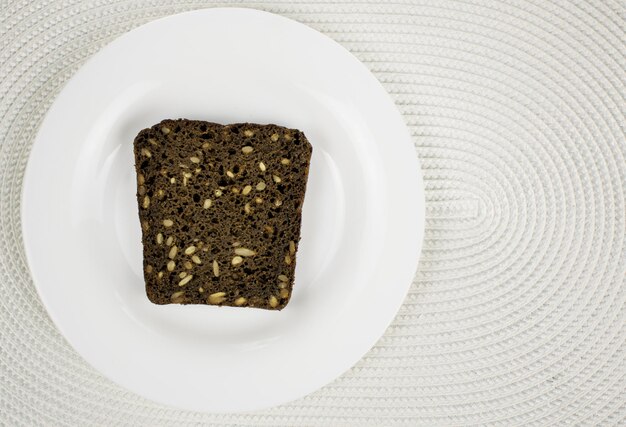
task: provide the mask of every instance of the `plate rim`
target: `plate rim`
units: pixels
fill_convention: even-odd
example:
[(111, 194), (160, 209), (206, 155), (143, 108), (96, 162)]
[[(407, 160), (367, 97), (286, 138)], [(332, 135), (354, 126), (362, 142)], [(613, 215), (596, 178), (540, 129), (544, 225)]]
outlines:
[[(329, 36), (301, 22), (282, 15), (258, 9), (239, 7), (208, 7), (164, 16), (150, 21), (121, 34), (101, 48), (85, 61), (67, 80), (55, 97), (40, 124), (29, 154), (23, 177), (20, 200), (20, 210), (22, 241), (30, 275), (36, 291), (48, 315), (59, 332), (83, 360), (110, 381), (129, 391), (156, 402), (169, 406), (173, 406), (170, 402), (140, 392), (106, 372), (86, 356), (69, 337), (68, 331), (58, 317), (58, 313), (51, 309), (50, 301), (42, 287), (42, 279), (36, 274), (32, 266), (33, 250), (29, 242), (34, 241), (28, 230), (27, 209), (29, 204), (27, 192), (32, 191), (37, 173), (33, 160), (37, 145), (41, 146), (42, 130), (60, 96), (74, 80), (82, 72), (104, 52), (123, 42), (125, 37), (134, 32), (153, 26), (157, 26), (160, 22), (185, 16), (220, 11), (254, 14), (276, 18), (280, 20), (289, 21), (306, 31), (310, 31), (338, 47), (371, 77), (372, 81), (390, 102), (395, 112), (402, 122), (407, 141), (413, 146), (411, 134), (404, 118), (394, 101), (375, 75), (370, 71), (366, 65), (347, 49)], [(414, 240), (417, 255), (411, 269), (412, 273), (405, 286), (402, 299), (398, 303), (390, 317), (386, 320), (381, 332), (351, 363), (332, 378), (323, 380), (311, 390), (288, 399), (243, 410), (224, 411), (214, 408), (205, 409), (194, 407), (174, 406), (183, 409), (205, 412), (222, 413), (249, 412), (288, 403), (303, 397), (334, 381), (350, 369), (370, 351), (383, 336), (397, 315), (406, 298), (416, 273), (423, 246), (425, 223), (425, 192), (420, 161), (415, 151), (413, 163), (416, 167), (413, 174), (416, 181), (412, 183), (418, 191), (415, 195), (415, 207), (418, 214), (415, 219), (415, 230), (418, 234)]]

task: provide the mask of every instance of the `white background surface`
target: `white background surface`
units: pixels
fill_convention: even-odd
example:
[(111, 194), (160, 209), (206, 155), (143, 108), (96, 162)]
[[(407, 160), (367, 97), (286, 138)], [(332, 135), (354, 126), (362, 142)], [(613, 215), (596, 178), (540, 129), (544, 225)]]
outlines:
[(197, 2), (144, 1), (140, 2), (12, 2), (1, 11), (0, 140), (0, 233), (0, 420), (9, 425), (80, 425), (99, 424), (194, 425), (205, 423), (240, 425), (619, 425), (625, 422), (626, 220), (625, 194), (626, 182), (624, 12), (623, 1), (548, 2), (538, 1), (455, 1), (329, 3), (245, 3), (297, 19), (329, 35), (350, 50), (370, 68), (393, 97), (410, 126), (425, 178), (428, 217), (422, 262), (406, 301), (386, 334), (356, 367), (332, 384), (292, 404), (246, 415), (208, 415), (163, 408), (112, 385), (84, 363), (54, 329), (35, 293), (24, 262), (19, 221), (21, 182), (29, 147), (54, 96), (83, 61), (117, 35), (159, 16), (208, 5)]

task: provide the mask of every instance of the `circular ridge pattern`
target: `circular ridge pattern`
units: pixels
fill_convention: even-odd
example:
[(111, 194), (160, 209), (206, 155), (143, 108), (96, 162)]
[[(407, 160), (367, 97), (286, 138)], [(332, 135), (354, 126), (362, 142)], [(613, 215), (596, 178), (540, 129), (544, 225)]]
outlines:
[(305, 425), (624, 425), (626, 416), (626, 5), (618, 0), (580, 2), (506, 1), (401, 1), (383, 5), (375, 0), (344, 3), (278, 2), (238, 4), (285, 15), (324, 32), (349, 49), (370, 68), (393, 97), (411, 129), (424, 174), (427, 202), (427, 226), (420, 268), (403, 307), (383, 338), (356, 366), (333, 383), (303, 399), (259, 413), (216, 415), (186, 412), (159, 406), (118, 388), (83, 362), (56, 331), (37, 297), (28, 272), (21, 243), (20, 204), (22, 177), (35, 132), (58, 91), (87, 58), (118, 35), (158, 17), (208, 5), (191, 1), (68, 1), (13, 1), (0, 8), (0, 230), (0, 422), (9, 425), (190, 425), (220, 423), (254, 426)]

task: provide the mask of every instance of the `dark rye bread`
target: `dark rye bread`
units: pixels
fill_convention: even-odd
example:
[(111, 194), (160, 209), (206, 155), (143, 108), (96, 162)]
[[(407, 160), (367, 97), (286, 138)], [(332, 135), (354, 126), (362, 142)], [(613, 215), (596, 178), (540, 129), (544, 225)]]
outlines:
[(312, 148), (302, 132), (275, 125), (242, 124), (222, 125), (208, 122), (179, 119), (164, 121), (139, 133), (134, 142), (135, 163), (138, 189), (137, 194), (144, 252), (144, 274), (147, 296), (154, 304), (203, 304), (253, 307), (280, 310), (289, 302), (293, 287), (296, 255), (300, 235), (301, 215)]

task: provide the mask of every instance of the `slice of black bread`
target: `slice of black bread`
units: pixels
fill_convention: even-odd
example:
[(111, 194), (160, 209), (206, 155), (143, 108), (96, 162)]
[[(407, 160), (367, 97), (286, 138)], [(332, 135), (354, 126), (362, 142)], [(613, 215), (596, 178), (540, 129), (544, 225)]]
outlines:
[(262, 125), (246, 123), (223, 125), (206, 122), (180, 119), (166, 120), (139, 133), (134, 142), (135, 165), (137, 176), (137, 194), (144, 252), (144, 274), (147, 296), (154, 304), (203, 304), (253, 307), (280, 310), (289, 302), (293, 287), (296, 256), (300, 235), (301, 215), (312, 148), (302, 132), (275, 125)]

